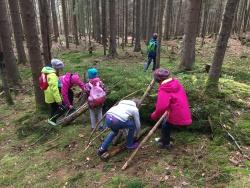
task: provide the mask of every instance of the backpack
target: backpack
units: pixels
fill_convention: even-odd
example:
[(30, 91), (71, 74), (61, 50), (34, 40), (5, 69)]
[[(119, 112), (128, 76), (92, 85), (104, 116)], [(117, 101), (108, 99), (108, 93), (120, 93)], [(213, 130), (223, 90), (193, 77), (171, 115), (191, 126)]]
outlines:
[(147, 47), (148, 53), (152, 53), (156, 52), (156, 41), (152, 40), (151, 39)]
[(100, 87), (100, 82), (97, 82), (96, 85), (92, 85), (90, 82), (89, 84), (91, 88), (90, 90), (90, 94), (88, 98), (88, 102), (91, 108), (92, 106), (92, 108), (97, 107), (103, 105), (106, 98), (106, 93), (103, 89), (103, 88)]
[(39, 86), (41, 90), (46, 90), (48, 88), (47, 75), (48, 74), (42, 73), (41, 74), (39, 77)]

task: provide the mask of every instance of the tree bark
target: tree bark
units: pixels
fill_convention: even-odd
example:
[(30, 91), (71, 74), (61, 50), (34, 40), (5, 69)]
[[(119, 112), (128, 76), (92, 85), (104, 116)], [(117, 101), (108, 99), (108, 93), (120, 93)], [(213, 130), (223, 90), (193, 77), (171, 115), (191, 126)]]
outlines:
[(223, 18), (221, 27), (218, 40), (217, 41), (216, 47), (213, 59), (213, 61), (209, 74), (207, 84), (207, 91), (212, 92), (218, 90), (218, 86), (219, 78), (221, 74), (221, 70), (224, 58), (224, 57), (231, 31), (235, 13), (237, 5), (239, 1), (240, 0), (228, 0), (226, 4), (226, 5)]
[(19, 0), (23, 24), (25, 36), (27, 44), (28, 51), (29, 57), (29, 61), (31, 65), (32, 76), (33, 80), (33, 85), (35, 93), (35, 97), (36, 105), (39, 110), (44, 110), (45, 108), (44, 95), (43, 91), (39, 88), (39, 83), (38, 79), (42, 68), (43, 66), (41, 53), (40, 48), (38, 33), (35, 20), (36, 14), (34, 9), (34, 5), (32, 1), (33, 0), (28, 0), (22, 1), (24, 0)]
[(177, 17), (176, 21), (175, 34), (174, 34), (176, 38), (178, 36), (180, 32), (179, 31), (180, 20), (182, 11), (182, 0), (180, 0), (178, 11)]
[(165, 7), (165, 2), (167, 1), (163, 0), (160, 0), (160, 4), (159, 9), (160, 7), (159, 14), (159, 19), (158, 23), (159, 21), (158, 30), (158, 45), (157, 50), (156, 65), (156, 69), (159, 68), (160, 68), (160, 52), (161, 46), (162, 36), (162, 32), (163, 18)]
[(68, 28), (69, 30), (68, 26), (68, 22), (67, 18), (66, 9), (65, 0), (61, 0), (62, 6), (63, 23), (64, 28), (65, 40), (66, 44), (66, 48), (69, 49), (69, 41), (68, 37), (69, 33)]
[(164, 40), (168, 40), (170, 37), (170, 30), (171, 20), (172, 12), (173, 0), (167, 0), (167, 7), (165, 19), (165, 25), (164, 36)]
[(141, 51), (140, 36), (141, 20), (141, 14), (140, 16), (141, 12), (140, 10), (141, 8), (141, 0), (136, 0), (136, 33), (135, 40), (136, 38), (135, 43), (134, 52), (139, 52)]
[(153, 28), (151, 24), (152, 24), (154, 20), (153, 19), (153, 13), (152, 9), (154, 6), (154, 0), (149, 0), (149, 4), (148, 8), (147, 12), (148, 10), (148, 14), (147, 29), (146, 43), (147, 45), (153, 33)]
[(128, 26), (129, 28), (128, 22), (129, 18), (128, 17), (128, 2), (129, 1), (125, 0), (125, 46), (128, 42)]
[(96, 23), (93, 24), (96, 24), (96, 38), (97, 42), (102, 43), (101, 32), (101, 28), (100, 13), (100, 9), (99, 0), (94, 0), (95, 4), (95, 10), (96, 8), (95, 12), (96, 16), (95, 14)]
[(250, 3), (249, 1), (248, 6), (245, 12), (244, 17), (244, 21), (242, 31), (245, 33), (247, 29), (248, 21), (249, 23), (250, 11)]
[(107, 11), (106, 13), (107, 7), (106, 8), (107, 4), (106, 0), (102, 0), (101, 2), (102, 10), (102, 42), (104, 51), (104, 55), (106, 56), (107, 44), (107, 30), (106, 21), (106, 17)]
[(38, 2), (39, 6), (40, 18), (40, 24), (42, 40), (43, 53), (44, 63), (46, 65), (50, 65), (51, 57), (51, 49), (50, 32), (49, 13), (48, 9), (49, 11), (48, 1), (46, 0), (39, 0)]
[(55, 0), (51, 0), (51, 9), (52, 15), (53, 29), (55, 38), (55, 42), (58, 42), (59, 32), (57, 17), (56, 6), (55, 4)]
[(109, 52), (109, 56), (113, 58), (117, 56), (118, 55), (116, 50), (117, 46), (116, 45), (116, 32), (117, 34), (116, 30), (117, 28), (116, 15), (116, 11), (115, 0), (109, 0), (109, 6), (110, 22), (110, 39)]
[(72, 3), (73, 8), (72, 6), (73, 10), (72, 9), (73, 13), (73, 30), (75, 42), (75, 45), (79, 45), (78, 33), (77, 24), (76, 9), (76, 5), (75, 0), (72, 0), (73, 4)]
[(206, 33), (207, 30), (208, 16), (210, 5), (210, 1), (208, 0), (204, 0), (203, 5), (203, 17), (201, 31), (201, 37), (202, 39), (201, 46), (205, 45), (204, 44), (204, 40)]
[(9, 0), (9, 7), (11, 15), (12, 25), (14, 33), (14, 35), (16, 46), (18, 58), (18, 63), (21, 64), (26, 64), (27, 60), (23, 43), (24, 36), (22, 26), (19, 10), (19, 6), (18, 1), (14, 0)]
[(2, 40), (0, 36), (0, 74), (2, 82), (3, 89), (6, 101), (8, 105), (13, 105), (14, 103), (12, 99), (8, 83), (7, 78), (5, 67), (4, 58), (2, 46)]
[(0, 3), (0, 36), (2, 39), (3, 55), (4, 55), (6, 70), (7, 78), (11, 86), (17, 87), (16, 86), (20, 87), (20, 80), (21, 80), (16, 62), (15, 56), (14, 53), (12, 46), (11, 36), (11, 32), (9, 20), (7, 14), (7, 9), (6, 2), (5, 0), (1, 0)]
[(179, 67), (180, 70), (184, 70), (187, 71), (192, 70), (193, 65), (195, 61), (195, 46), (196, 42), (197, 30), (199, 19), (201, 4), (201, 0), (189, 0), (188, 3), (188, 7), (186, 13), (186, 19), (184, 31), (184, 35), (183, 44), (184, 42), (182, 57), (181, 63)]

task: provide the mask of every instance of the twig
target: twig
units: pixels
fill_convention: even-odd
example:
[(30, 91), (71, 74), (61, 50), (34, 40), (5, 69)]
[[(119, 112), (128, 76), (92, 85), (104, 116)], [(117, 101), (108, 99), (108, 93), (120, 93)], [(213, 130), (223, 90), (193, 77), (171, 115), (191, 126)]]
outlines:
[(104, 133), (109, 129), (107, 128), (106, 128), (95, 137), (91, 140), (83, 151), (84, 152), (90, 147), (92, 143)]
[[(244, 152), (241, 148), (237, 141), (236, 140), (233, 136), (234, 135), (230, 134), (225, 125), (223, 125), (219, 123), (219, 124), (222, 128), (223, 129), (224, 129), (227, 134), (231, 139), (236, 146), (238, 150), (242, 155), (244, 157), (248, 159), (249, 161), (250, 159), (250, 157), (244, 153)], [(210, 117), (208, 117), (210, 120), (211, 121)]]
[(122, 170), (125, 170), (131, 162), (135, 156), (138, 151), (147, 140), (148, 142), (148, 140), (157, 129), (162, 122), (166, 117), (168, 114), (167, 110), (161, 117), (158, 121), (150, 131), (147, 135), (142, 141), (136, 149), (131, 155), (127, 161), (125, 163), (122, 168)]
[(34, 146), (36, 144), (44, 137), (53, 129), (53, 127), (49, 127), (51, 128), (47, 131), (41, 136), (33, 143), (29, 146)]

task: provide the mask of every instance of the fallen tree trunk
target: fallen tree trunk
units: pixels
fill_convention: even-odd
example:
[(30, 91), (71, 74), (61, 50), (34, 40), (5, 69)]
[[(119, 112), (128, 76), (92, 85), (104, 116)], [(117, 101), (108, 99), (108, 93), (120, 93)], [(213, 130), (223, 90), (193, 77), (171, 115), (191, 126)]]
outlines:
[(86, 112), (88, 109), (88, 105), (89, 104), (85, 103), (81, 106), (74, 112), (61, 119), (58, 120), (57, 125), (61, 125), (63, 126), (67, 125), (71, 122), (73, 121), (82, 114)]
[(150, 131), (146, 137), (141, 141), (139, 145), (136, 149), (131, 155), (127, 161), (125, 163), (122, 168), (122, 170), (125, 170), (127, 167), (131, 162), (140, 148), (141, 148), (144, 143), (148, 141), (148, 140), (161, 124), (163, 120), (167, 117), (168, 113), (167, 111), (166, 111), (154, 126)]

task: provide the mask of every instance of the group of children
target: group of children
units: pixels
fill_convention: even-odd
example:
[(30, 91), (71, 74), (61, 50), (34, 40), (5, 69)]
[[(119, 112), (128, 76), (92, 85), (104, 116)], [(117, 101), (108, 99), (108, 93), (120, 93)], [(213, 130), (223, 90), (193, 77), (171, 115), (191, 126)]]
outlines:
[[(87, 94), (91, 123), (91, 128), (94, 129), (96, 125), (97, 121), (101, 120), (102, 116), (102, 109), (106, 96), (106, 90), (103, 83), (99, 77), (98, 72), (96, 68), (91, 68), (87, 70), (88, 76), (88, 82), (84, 83), (80, 78), (78, 74), (68, 73), (64, 75), (60, 75), (65, 64), (60, 60), (56, 59), (51, 59), (51, 67), (46, 66), (42, 69), (40, 78), (39, 79), (40, 88), (44, 91), (46, 103), (50, 104), (51, 108), (51, 115), (48, 123), (55, 126), (57, 120), (66, 110), (74, 111), (73, 101), (74, 95), (72, 88), (73, 86), (77, 86), (81, 88), (81, 90)], [(161, 138), (158, 140), (160, 148), (170, 149), (170, 135), (172, 126), (189, 126), (192, 122), (192, 120), (186, 93), (181, 83), (176, 78), (172, 78), (169, 70), (160, 68), (155, 70), (153, 74), (155, 81), (159, 84), (158, 93), (155, 110), (150, 116), (152, 120), (157, 121), (168, 110), (168, 116), (162, 124), (161, 134)], [(138, 100), (134, 99), (135, 100), (122, 100), (115, 106), (114, 106), (107, 111), (104, 125), (110, 129), (110, 133), (106, 137), (97, 152), (99, 156), (106, 152), (111, 142), (118, 134), (119, 130), (124, 129), (128, 130), (127, 137), (127, 149), (135, 149), (139, 144), (133, 141), (140, 131), (141, 126), (138, 105)]]
[(48, 123), (52, 125), (56, 125), (57, 119), (67, 111), (72, 112), (75, 110), (73, 105), (74, 95), (72, 87), (77, 86), (84, 92), (87, 94), (88, 101), (91, 120), (91, 126), (94, 130), (97, 120), (98, 122), (102, 117), (102, 107), (104, 103), (106, 95), (106, 90), (103, 83), (100, 79), (98, 75), (98, 70), (94, 68), (87, 69), (88, 77), (88, 82), (86, 83), (83, 82), (78, 74), (74, 73), (66, 73), (65, 75), (61, 75), (62, 71), (64, 67), (64, 63), (58, 59), (51, 59), (51, 67), (47, 66), (42, 69), (41, 74), (39, 78), (39, 84), (41, 89), (44, 90), (45, 102), (49, 104), (51, 108), (51, 114), (49, 120), (48, 118)]

